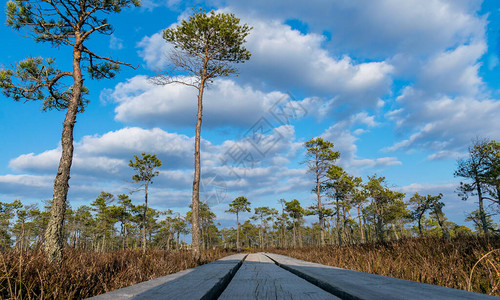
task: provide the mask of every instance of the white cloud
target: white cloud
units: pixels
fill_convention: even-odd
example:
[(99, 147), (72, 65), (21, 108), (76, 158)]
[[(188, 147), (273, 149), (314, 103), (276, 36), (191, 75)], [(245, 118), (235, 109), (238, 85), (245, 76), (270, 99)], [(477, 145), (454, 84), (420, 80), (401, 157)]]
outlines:
[(110, 43), (109, 45), (110, 49), (117, 50), (123, 49), (123, 40), (117, 37), (113, 34), (110, 37)]
[(20, 185), (24, 185), (32, 187), (49, 187), (53, 185), (53, 179), (49, 176), (45, 176), (23, 175), (14, 175), (9, 174), (5, 175), (0, 175), (0, 182), (7, 185), (12, 184)]
[(412, 132), (408, 138), (402, 140), (387, 148), (388, 152), (403, 149), (417, 149), (433, 152), (428, 159), (447, 158), (457, 159), (457, 152), (464, 151), (474, 137), (483, 137), (496, 139), (500, 138), (497, 128), (500, 128), (500, 101), (488, 99), (480, 100), (469, 97), (460, 97), (452, 98), (445, 96), (430, 97), (421, 91), (408, 88), (399, 99), (405, 109), (394, 112), (389, 116), (398, 124), (399, 131)]
[[(163, 125), (181, 127), (192, 127), (196, 124), (197, 102), (197, 90), (191, 87), (178, 84), (173, 84), (161, 86), (150, 83), (147, 77), (139, 75), (115, 86), (114, 90), (106, 89), (101, 95), (101, 99), (106, 102), (117, 102), (115, 119), (125, 123), (145, 124), (150, 126)], [(217, 79), (204, 91), (203, 124), (204, 128), (231, 126), (242, 127), (250, 127), (262, 117), (266, 116), (274, 119), (271, 113), (281, 113), (275, 110), (290, 104), (295, 107), (297, 112), (301, 108), (301, 115), (289, 117), (299, 118), (308, 113), (314, 116), (320, 115), (316, 112), (322, 108), (318, 100), (309, 98), (299, 101), (291, 99), (289, 95), (275, 91), (267, 93), (254, 89), (249, 86), (239, 86), (234, 81), (226, 79)]]
[(431, 58), (427, 63), (423, 65), (418, 79), (417, 88), (422, 88), (428, 93), (443, 93), (455, 95), (457, 94), (464, 95), (477, 95), (482, 84), (482, 81), (478, 74), (479, 65), (478, 60), (486, 51), (486, 45), (483, 43), (475, 43), (477, 44), (462, 45), (452, 50), (445, 51)]
[(149, 152), (174, 157), (177, 159), (183, 158), (184, 154), (194, 148), (194, 143), (193, 139), (181, 134), (174, 133), (170, 133), (158, 128), (144, 129), (137, 127), (127, 127), (116, 131), (112, 131), (102, 135), (86, 136), (78, 143), (76, 151), (81, 152), (85, 155), (98, 155), (102, 154), (111, 155), (119, 157), (130, 157), (134, 154), (144, 152)]
[(311, 31), (319, 33), (326, 31), (331, 33), (330, 47), (341, 52), (353, 52), (364, 57), (375, 58), (382, 56), (390, 56), (402, 52), (414, 55), (425, 55), (460, 44), (469, 42), (472, 37), (482, 37), (485, 20), (476, 16), (476, 11), (480, 8), (481, 0), (466, 0), (462, 1), (448, 0), (409, 0), (405, 1), (391, 0), (365, 1), (339, 1), (323, 0), (310, 2), (298, 1), (289, 1), (286, 6), (278, 2), (271, 2), (262, 0), (250, 1), (233, 0), (229, 1), (214, 0), (215, 5), (227, 5), (231, 11), (235, 11), (239, 15), (248, 15), (281, 20), (298, 19), (305, 23)]
[[(265, 91), (273, 90), (286, 91), (291, 87), (306, 91), (310, 96), (336, 97), (336, 106), (344, 105), (356, 107), (366, 105), (375, 107), (380, 97), (388, 93), (392, 82), (390, 76), (394, 67), (385, 61), (357, 63), (347, 56), (336, 58), (322, 47), (325, 37), (316, 33), (302, 34), (279, 21), (254, 18), (249, 18), (243, 21), (254, 27), (244, 46), (253, 54), (248, 62), (238, 65), (240, 71), (238, 82), (243, 85), (250, 84), (255, 88)], [(159, 32), (150, 37), (146, 37), (139, 43), (140, 53), (149, 68), (154, 69), (160, 69), (165, 68), (168, 62), (168, 54), (171, 49), (163, 40)]]
[(371, 168), (386, 167), (396, 165), (401, 165), (402, 163), (403, 162), (399, 161), (397, 157), (380, 157), (382, 158), (370, 159), (360, 159), (354, 160), (351, 162), (351, 166), (356, 167), (367, 168)]
[[(194, 148), (193, 139), (186, 136), (173, 133), (169, 133), (157, 128), (147, 130), (135, 127), (130, 127), (100, 135), (84, 136), (81, 141), (75, 144), (72, 172), (78, 174), (109, 178), (114, 177), (122, 178), (123, 172), (129, 173), (128, 161), (133, 158), (133, 154), (144, 152), (157, 154), (166, 166), (183, 169), (192, 165), (192, 152)], [(31, 172), (45, 174), (55, 174), (62, 151), (58, 148), (42, 152), (37, 155), (33, 153), (21, 155), (11, 160), (9, 166), (17, 172)]]
[[(349, 117), (350, 119), (338, 122), (327, 129), (320, 135), (335, 144), (335, 149), (341, 153), (339, 163), (350, 172), (358, 173), (362, 169), (384, 167), (403, 164), (395, 157), (381, 157), (373, 159), (368, 159), (358, 158), (356, 154), (357, 150), (356, 142), (359, 138), (359, 134), (366, 132), (371, 128), (380, 125), (375, 121), (374, 117), (364, 112)], [(362, 125), (369, 129), (359, 128)]]
[(274, 89), (285, 90), (291, 87), (295, 87), (307, 91), (310, 95), (325, 96), (335, 95), (341, 104), (361, 102), (365, 105), (375, 105), (379, 97), (387, 93), (391, 83), (390, 74), (394, 67), (383, 61), (379, 62), (357, 63), (347, 56), (336, 58), (322, 47), (324, 36), (312, 33), (308, 34), (303, 34), (278, 21), (266, 21), (259, 19), (249, 19), (248, 23), (254, 27), (247, 39), (247, 48), (253, 53), (250, 61), (240, 66), (241, 71), (240, 80), (251, 83), (264, 89), (270, 87)]
[(158, 71), (164, 69), (168, 65), (169, 61), (169, 54), (173, 48), (170, 44), (166, 43), (162, 36), (162, 32), (158, 32), (151, 36), (147, 36), (142, 39), (137, 45), (140, 49), (138, 53), (144, 60), (146, 62), (146, 66), (150, 69)]
[(51, 176), (42, 176), (22, 174), (23, 175), (16, 175), (9, 174), (5, 175), (0, 175), (0, 195), (4, 195), (7, 197), (17, 199), (21, 199), (25, 197), (32, 197), (38, 200), (44, 200), (52, 197), (53, 177)]
[[(132, 155), (142, 152), (155, 153), (163, 162), (159, 176), (154, 179), (154, 184), (151, 189), (152, 196), (158, 204), (164, 203), (175, 205), (186, 202), (186, 195), (190, 194), (193, 175), (193, 138), (173, 133), (168, 133), (158, 128), (148, 129), (129, 127), (101, 135), (87, 136), (75, 144), (75, 153), (72, 170), (70, 198), (74, 201), (83, 201), (94, 198), (102, 189), (116, 194), (126, 193), (136, 185), (130, 181), (133, 171), (127, 164)], [(294, 128), (290, 125), (283, 125), (265, 131), (257, 130), (239, 140), (227, 140), (218, 146), (202, 139), (202, 178), (204, 182), (216, 175), (218, 183), (223, 184), (228, 193), (257, 194), (270, 187), (286, 190), (290, 189), (285, 183), (302, 174), (300, 170), (289, 169), (287, 165), (299, 154), (302, 144), (296, 141)], [(60, 154), (60, 149), (54, 149), (37, 154), (21, 155), (11, 161), (11, 167), (18, 172), (30, 172), (47, 175), (43, 178), (49, 178), (50, 185), (43, 185), (44, 193), (50, 193)], [(28, 187), (39, 190), (38, 176), (30, 175), (23, 177), (16, 175), (8, 175), (2, 180), (18, 180)], [(245, 155), (253, 156), (251, 161), (240, 156), (234, 157), (236, 146)], [(210, 194), (214, 182), (202, 188), (202, 195)]]
[(55, 173), (57, 169), (57, 165), (60, 159), (61, 153), (61, 149), (52, 149), (41, 153), (36, 155), (34, 153), (24, 154), (16, 158), (12, 159), (9, 163), (9, 167), (16, 171), (38, 172), (42, 173), (47, 172), (51, 172)]

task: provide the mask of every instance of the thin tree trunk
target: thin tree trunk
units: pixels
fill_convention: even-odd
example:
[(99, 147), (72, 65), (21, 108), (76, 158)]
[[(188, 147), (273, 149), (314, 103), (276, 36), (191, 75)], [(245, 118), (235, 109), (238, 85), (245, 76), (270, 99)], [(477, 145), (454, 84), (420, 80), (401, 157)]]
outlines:
[(384, 239), (384, 233), (382, 215), (382, 210), (376, 203), (375, 208), (376, 206), (375, 212), (376, 210), (376, 221), (377, 219), (376, 228), (376, 232), (378, 236), (379, 241), (383, 241)]
[(73, 76), (74, 84), (72, 88), (72, 95), (69, 102), (64, 122), (61, 140), (62, 152), (56, 177), (54, 181), (54, 191), (49, 220), (45, 234), (44, 249), (49, 261), (62, 262), (63, 246), (64, 242), (63, 237), (63, 232), (64, 220), (67, 202), (67, 195), (69, 187), (70, 172), (73, 156), (73, 131), (76, 120), (84, 80), (82, 76), (80, 65), (81, 57), (81, 49), (80, 32), (75, 32), (76, 44), (73, 50)]
[(106, 243), (105, 232), (103, 235), (103, 239), (101, 248), (101, 252), (104, 253), (105, 251), (105, 241)]
[(125, 236), (125, 227), (124, 223), (121, 223), (121, 227), (122, 239), (122, 249), (125, 250), (126, 239)]
[(396, 227), (394, 223), (391, 223), (391, 227), (395, 236), (396, 240), (399, 240), (399, 237), (397, 233)]
[[(347, 210), (347, 218), (344, 218), (344, 227), (345, 229), (347, 223), (348, 225), (348, 229), (350, 230), (345, 230), (345, 233), (348, 245), (349, 244), (353, 244), (353, 231), (351, 219), (352, 221), (352, 219), (350, 210)], [(344, 217), (346, 214), (346, 209), (345, 205), (343, 209), (344, 211)]]
[(207, 247), (208, 245), (207, 249), (211, 249), (212, 248), (211, 235), (211, 228), (209, 224), (208, 228), (207, 241)]
[(340, 209), (339, 198), (337, 195), (336, 199), (336, 203), (337, 221), (336, 219), (337, 235), (338, 245), (342, 245), (342, 236), (341, 238), (342, 233), (340, 223), (341, 225), (340, 214)]
[(298, 231), (299, 247), (302, 248), (303, 246), (303, 241), (302, 232), (300, 224), (300, 220), (299, 222)]
[(321, 201), (321, 197), (319, 173), (319, 164), (318, 155), (316, 152), (316, 189), (318, 205), (318, 212), (320, 227), (320, 240), (321, 246), (325, 246), (325, 239), (324, 224), (324, 220)]
[(377, 229), (378, 237), (379, 241), (383, 241), (384, 239), (384, 233), (383, 224), (381, 216), (378, 215), (377, 218)]
[(237, 219), (237, 252), (240, 252), (241, 251), (240, 247), (239, 234), (239, 216), (237, 211), (236, 215)]
[(262, 217), (261, 216), (260, 229), (260, 233), (259, 231), (260, 239), (260, 248), (263, 249), (263, 223)]
[[(275, 222), (274, 215), (273, 215), (271, 231), (271, 247), (275, 248), (274, 247), (276, 246), (275, 239), (275, 230), (274, 232), (275, 226)], [(268, 244), (269, 246), (269, 243)]]
[(128, 233), (127, 224), (125, 224), (125, 249), (128, 248)]
[(361, 209), (361, 204), (357, 206), (358, 213), (358, 217), (360, 229), (361, 239), (361, 243), (364, 243), (365, 241), (364, 231), (364, 227), (362, 222)]
[(488, 228), (487, 219), (486, 221), (486, 216), (483, 205), (483, 199), (482, 192), (480, 184), (480, 180), (476, 177), (476, 186), (478, 197), (479, 207), (479, 211), (481, 223), (484, 234), (488, 234), (489, 229)]
[(202, 114), (203, 106), (202, 102), (203, 94), (205, 84), (205, 80), (206, 79), (202, 78), (199, 88), (198, 99), (198, 107), (196, 128), (195, 141), (195, 151), (194, 155), (195, 159), (195, 167), (193, 184), (192, 207), (192, 255), (195, 260), (199, 261), (201, 256), (200, 249), (200, 234), (199, 211), (199, 189), (201, 169), (200, 162), (200, 142), (201, 136)]
[(146, 251), (146, 245), (147, 241), (146, 236), (146, 222), (147, 212), (148, 194), (148, 187), (149, 181), (146, 181), (145, 188), (145, 199), (143, 216), (143, 220), (142, 237), (142, 249), (144, 254)]
[(419, 234), (421, 238), (423, 235), (421, 222), (422, 216), (421, 214), (418, 219), (418, 224)]
[(436, 218), (441, 229), (443, 234), (443, 238), (447, 240), (451, 239), (450, 238), (450, 235), (448, 230), (445, 224), (444, 223), (444, 219), (443, 221), (438, 213), (436, 213)]
[(285, 225), (285, 216), (283, 210), (282, 211), (282, 231), (281, 229), (282, 237), (282, 247), (286, 247), (286, 242)]

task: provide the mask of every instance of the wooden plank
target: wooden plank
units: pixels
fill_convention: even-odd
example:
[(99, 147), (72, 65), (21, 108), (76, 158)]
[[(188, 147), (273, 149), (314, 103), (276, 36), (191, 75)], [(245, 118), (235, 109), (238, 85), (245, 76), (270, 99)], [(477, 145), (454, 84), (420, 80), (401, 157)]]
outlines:
[(236, 254), (224, 258), (211, 263), (207, 264), (155, 279), (90, 298), (88, 299), (103, 300), (138, 299), (212, 299), (220, 294), (241, 264), (246, 254)]
[(349, 270), (308, 262), (285, 256), (269, 253), (265, 253), (280, 266), (290, 271), (324, 289), (344, 299), (451, 299), (500, 299), (497, 297), (475, 293), (433, 285), (421, 283), (384, 276)]
[(219, 299), (236, 299), (240, 300), (251, 299), (340, 299), (299, 277), (275, 265), (273, 261), (261, 253), (257, 253), (248, 255), (243, 264), (222, 294)]

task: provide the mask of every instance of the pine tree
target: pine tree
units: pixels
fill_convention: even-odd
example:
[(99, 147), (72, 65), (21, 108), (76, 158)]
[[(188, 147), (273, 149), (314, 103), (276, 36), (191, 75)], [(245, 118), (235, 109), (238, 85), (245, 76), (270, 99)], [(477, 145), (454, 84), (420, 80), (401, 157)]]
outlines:
[(45, 235), (44, 249), (50, 261), (61, 261), (64, 241), (63, 229), (71, 167), (73, 159), (73, 134), (77, 113), (82, 112), (89, 101), (83, 97), (89, 92), (84, 86), (83, 68), (86, 69), (92, 78), (100, 79), (113, 77), (119, 69), (119, 65), (130, 65), (96, 53), (87, 47), (87, 40), (98, 34), (110, 35), (114, 31), (105, 16), (111, 13), (118, 13), (125, 7), (141, 5), (139, 0), (108, 0), (104, 1), (84, 0), (18, 0), (7, 2), (6, 13), (6, 24), (16, 30), (24, 29), (25, 36), (33, 39), (37, 42), (46, 42), (57, 48), (68, 47), (72, 52), (72, 71), (64, 71), (57, 69), (53, 58), (30, 57), (16, 64), (10, 69), (0, 69), (0, 86), (5, 95), (17, 101), (43, 101), (42, 110), (58, 109), (66, 111), (61, 140), (62, 152), (54, 184), (54, 190), (50, 218)]
[[(170, 56), (174, 69), (153, 78), (153, 82), (160, 85), (178, 83), (193, 87), (198, 91), (198, 106), (195, 137), (195, 148), (194, 155), (195, 159), (192, 201), (192, 246), (193, 256), (196, 260), (200, 260), (200, 240), (199, 189), (201, 172), (200, 161), (200, 147), (204, 89), (214, 78), (231, 76), (237, 72), (234, 64), (246, 62), (251, 56), (249, 51), (243, 47), (246, 37), (251, 29), (248, 25), (239, 25), (240, 20), (232, 14), (212, 12), (208, 13), (201, 11), (192, 16), (187, 20), (182, 20), (180, 25), (174, 28), (168, 28), (162, 33), (165, 41), (173, 45), (174, 49)], [(178, 70), (188, 75), (184, 77), (177, 75)]]

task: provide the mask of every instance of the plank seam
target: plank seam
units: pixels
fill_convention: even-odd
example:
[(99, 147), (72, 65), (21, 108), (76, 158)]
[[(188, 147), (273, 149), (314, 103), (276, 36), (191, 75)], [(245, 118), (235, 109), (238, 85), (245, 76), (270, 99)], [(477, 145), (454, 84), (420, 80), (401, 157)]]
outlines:
[(248, 255), (247, 253), (236, 266), (216, 283), (201, 299), (204, 300), (214, 299), (218, 299), (227, 287), (241, 266), (247, 257)]
[(324, 290), (344, 300), (363, 300), (363, 299), (355, 296), (337, 287), (336, 287), (329, 283), (316, 278), (306, 274), (298, 270), (288, 266), (280, 263), (268, 255), (264, 253), (267, 257), (273, 261), (276, 265), (294, 274), (303, 279)]

